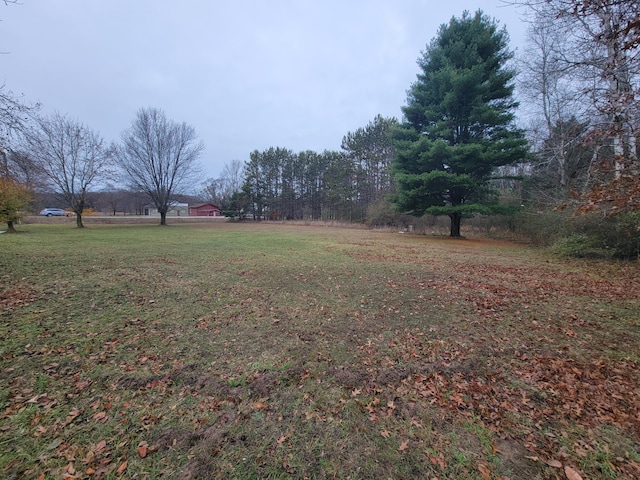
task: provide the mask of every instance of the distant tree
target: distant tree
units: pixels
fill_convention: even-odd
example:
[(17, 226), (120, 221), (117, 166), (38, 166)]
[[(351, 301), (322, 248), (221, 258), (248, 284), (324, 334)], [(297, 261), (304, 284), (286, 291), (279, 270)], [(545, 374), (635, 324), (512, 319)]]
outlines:
[(394, 140), (397, 151), (394, 166), (397, 189), (396, 203), (400, 210), (415, 215), (429, 214), (450, 216), (450, 236), (459, 237), (462, 216), (477, 213), (492, 213), (497, 211), (488, 190), (488, 181), (496, 168), (521, 159), (526, 153), (526, 141), (522, 132), (513, 125), (515, 103), (512, 82), (515, 72), (506, 66), (512, 55), (508, 48), (508, 36), (505, 29), (498, 29), (496, 22), (478, 11), (473, 17), (465, 12), (461, 18), (452, 18), (448, 25), (442, 25), (437, 35), (418, 61), (421, 71), (408, 93), (407, 105), (403, 107), (404, 121), (394, 133)]
[(142, 191), (149, 197), (161, 216), (160, 225), (166, 225), (166, 215), (177, 194), (190, 187), (195, 183), (200, 172), (199, 158), (204, 149), (204, 144), (198, 141), (195, 129), (184, 122), (178, 123), (168, 119), (162, 110), (155, 108), (142, 108), (137, 113), (131, 127), (122, 133), (122, 142), (117, 151), (117, 162), (126, 175), (126, 179), (133, 189)]
[(395, 150), (391, 137), (391, 131), (399, 124), (395, 118), (384, 118), (379, 114), (367, 126), (348, 133), (342, 139), (342, 149), (348, 160), (352, 162), (354, 171), (354, 187), (360, 209), (363, 215), (369, 205), (376, 202), (384, 196), (392, 192), (394, 185), (391, 170), (391, 164), (395, 155)]
[(253, 218), (258, 220), (262, 219), (265, 208), (265, 201), (267, 201), (266, 183), (264, 178), (263, 171), (262, 153), (255, 149), (250, 155), (250, 160), (245, 163), (244, 173), (243, 195), (246, 200), (247, 208), (246, 214), (252, 214)]
[(538, 204), (554, 207), (565, 204), (570, 197), (570, 192), (580, 190), (586, 182), (589, 167), (594, 151), (589, 147), (588, 136), (589, 132), (587, 123), (579, 122), (574, 116), (564, 121), (559, 120), (552, 124), (547, 136), (534, 152), (531, 171), (532, 183), (539, 188), (533, 193)]
[(113, 165), (114, 147), (105, 143), (98, 133), (76, 121), (56, 113), (51, 116), (38, 118), (34, 129), (27, 135), (27, 143), (30, 155), (68, 207), (76, 214), (76, 223), (78, 228), (83, 228), (82, 215), (85, 208), (90, 187), (96, 183), (107, 178)]
[(32, 192), (24, 185), (11, 178), (0, 176), (0, 222), (7, 222), (8, 233), (16, 233), (14, 223), (18, 221), (22, 217), (32, 200)]
[(204, 201), (212, 203), (217, 205), (222, 206), (224, 202), (224, 197), (223, 182), (222, 178), (209, 178), (205, 183), (201, 192), (200, 191), (200, 196)]
[(233, 194), (241, 191), (242, 187), (244, 165), (242, 161), (238, 160), (231, 160), (230, 162), (225, 164), (222, 170), (221, 177), (225, 192)]
[(322, 153), (323, 161), (323, 173), (322, 186), (324, 191), (323, 198), (323, 218), (331, 220), (350, 221), (364, 221), (362, 206), (358, 201), (357, 184), (354, 180), (356, 175), (354, 162), (343, 153), (335, 151), (326, 151)]
[(242, 187), (244, 164), (239, 160), (234, 160), (224, 165), (220, 177), (210, 179), (205, 182), (204, 187), (200, 195), (207, 201), (216, 204), (223, 210), (229, 210), (231, 207), (232, 197), (241, 191)]

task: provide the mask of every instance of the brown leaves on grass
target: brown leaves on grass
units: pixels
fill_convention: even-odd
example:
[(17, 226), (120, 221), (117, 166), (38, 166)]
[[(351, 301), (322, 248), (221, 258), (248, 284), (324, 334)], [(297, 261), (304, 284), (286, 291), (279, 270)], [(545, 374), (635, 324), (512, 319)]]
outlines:
[(630, 298), (629, 292), (640, 289), (640, 282), (635, 269), (618, 269), (615, 277), (605, 278), (586, 278), (582, 273), (555, 268), (505, 266), (492, 263), (456, 264), (456, 275), (422, 281), (408, 285), (422, 289), (431, 289), (448, 296), (454, 296), (465, 299), (474, 305), (477, 313), (483, 316), (496, 316), (510, 309), (523, 309), (533, 308), (549, 303), (553, 303), (563, 296), (587, 296), (593, 299), (597, 298), (606, 301), (616, 301)]
[(38, 296), (35, 290), (30, 286), (22, 284), (9, 286), (0, 284), (0, 313), (4, 310), (11, 310), (27, 304), (37, 300)]
[(459, 372), (442, 370), (431, 373), (418, 373), (404, 383), (430, 402), (452, 410), (481, 416), (485, 422), (499, 426), (512, 411), (527, 416), (536, 424), (542, 424), (552, 420), (559, 421), (569, 418), (586, 427), (593, 427), (599, 424), (614, 424), (623, 430), (640, 431), (640, 391), (637, 380), (637, 370), (640, 366), (631, 361), (621, 362), (613, 367), (602, 362), (584, 363), (568, 359), (542, 357), (531, 359), (521, 365), (514, 366), (513, 372), (525, 384), (521, 387), (509, 386), (514, 383), (503, 373), (492, 373), (488, 375), (481, 375), (476, 372)]
[[(404, 368), (409, 374), (398, 382), (386, 385), (398, 398), (415, 398), (427, 405), (444, 408), (472, 422), (479, 422), (502, 436), (507, 435), (522, 439), (526, 448), (552, 460), (559, 446), (558, 438), (564, 435), (563, 430), (571, 424), (589, 432), (604, 426), (614, 425), (629, 438), (636, 438), (640, 432), (640, 364), (630, 358), (612, 363), (604, 360), (580, 361), (575, 359), (540, 355), (524, 355), (490, 364), (477, 359), (473, 349), (460, 343), (452, 344), (441, 341), (432, 341), (419, 330), (388, 342), (386, 346), (393, 349), (392, 357), (402, 359)], [(588, 437), (574, 444), (574, 451), (586, 456), (600, 447)], [(360, 347), (368, 358), (374, 358), (379, 345), (369, 341)], [(632, 462), (618, 457), (622, 465), (610, 466), (621, 470), (635, 471)], [(386, 415), (384, 407), (371, 404), (366, 407), (371, 415)], [(500, 347), (496, 347), (495, 355), (504, 355)], [(576, 477), (569, 466), (567, 476)], [(565, 468), (566, 463), (558, 463), (557, 467)], [(383, 376), (370, 375), (379, 381)]]
[(631, 360), (620, 361), (615, 364), (608, 364), (601, 360), (587, 363), (571, 359), (542, 357), (534, 360), (514, 369), (514, 373), (529, 385), (544, 395), (544, 402), (551, 413), (546, 414), (573, 419), (583, 425), (590, 427), (599, 424), (616, 424), (622, 429), (640, 432), (640, 385), (638, 381), (639, 364)]

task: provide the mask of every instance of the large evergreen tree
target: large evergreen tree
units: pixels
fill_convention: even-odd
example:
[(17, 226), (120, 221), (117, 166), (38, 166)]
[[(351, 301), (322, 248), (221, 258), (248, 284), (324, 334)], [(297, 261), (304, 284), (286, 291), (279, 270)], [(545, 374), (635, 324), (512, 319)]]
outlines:
[(526, 154), (526, 143), (523, 133), (514, 126), (513, 78), (515, 74), (506, 64), (513, 55), (508, 49), (508, 36), (505, 28), (499, 29), (495, 21), (479, 11), (472, 16), (466, 11), (461, 18), (452, 18), (449, 24), (441, 26), (437, 36), (418, 60), (421, 71), (408, 92), (407, 105), (403, 107), (404, 120), (394, 134), (394, 141), (397, 151), (394, 166), (397, 189), (396, 204), (402, 211), (419, 216), (424, 214), (447, 215), (451, 218), (451, 237), (459, 237), (461, 220), (464, 215), (476, 213), (491, 213), (498, 210), (488, 189), (488, 182), (495, 168), (518, 160)]

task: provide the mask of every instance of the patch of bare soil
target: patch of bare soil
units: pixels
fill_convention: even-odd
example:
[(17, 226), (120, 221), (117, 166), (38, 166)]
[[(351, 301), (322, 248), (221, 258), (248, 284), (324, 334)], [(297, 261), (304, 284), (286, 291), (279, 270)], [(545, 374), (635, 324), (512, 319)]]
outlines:
[(508, 439), (500, 439), (494, 444), (498, 455), (502, 460), (505, 469), (509, 474), (509, 478), (515, 479), (540, 480), (544, 480), (543, 471), (540, 463), (533, 460), (530, 452), (516, 442)]

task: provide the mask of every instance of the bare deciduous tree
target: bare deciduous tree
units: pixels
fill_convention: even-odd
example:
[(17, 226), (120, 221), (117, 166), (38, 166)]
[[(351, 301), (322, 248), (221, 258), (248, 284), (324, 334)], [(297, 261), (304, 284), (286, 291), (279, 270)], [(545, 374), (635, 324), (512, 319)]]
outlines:
[(580, 86), (573, 81), (560, 57), (565, 48), (565, 36), (550, 18), (538, 12), (531, 20), (528, 31), (528, 42), (518, 60), (519, 73), (518, 84), (520, 95), (525, 101), (524, 115), (529, 119), (528, 137), (535, 153), (535, 163), (532, 171), (535, 181), (530, 185), (539, 187), (535, 193), (537, 201), (555, 206), (559, 203), (565, 202), (571, 188), (575, 188), (577, 172), (579, 168), (576, 164), (575, 153), (584, 141), (586, 127), (576, 128), (583, 125), (576, 119), (589, 118), (585, 113), (589, 105), (581, 94)]
[(590, 102), (589, 121), (593, 155), (590, 170), (586, 210), (602, 208), (607, 215), (637, 208), (633, 205), (633, 192), (640, 189), (640, 166), (638, 162), (637, 140), (640, 133), (640, 110), (637, 99), (640, 76), (640, 3), (636, 0), (522, 0), (511, 3), (525, 6), (537, 16), (535, 20), (542, 19), (549, 23), (564, 40), (563, 45), (554, 52), (555, 57), (565, 73)]
[(209, 201), (215, 203), (224, 210), (228, 210), (233, 196), (241, 191), (243, 182), (244, 163), (239, 160), (234, 160), (224, 165), (220, 177), (207, 180), (203, 186), (203, 190), (201, 195)]
[(114, 147), (106, 144), (99, 134), (78, 122), (57, 113), (49, 117), (42, 117), (37, 120), (35, 129), (27, 134), (27, 142), (30, 155), (35, 161), (66, 204), (76, 215), (77, 228), (83, 228), (82, 216), (90, 186), (109, 175), (113, 160)]
[(195, 129), (184, 122), (178, 123), (168, 119), (162, 110), (155, 108), (143, 108), (138, 111), (131, 127), (122, 133), (122, 143), (117, 152), (118, 163), (126, 175), (126, 179), (133, 189), (143, 191), (151, 199), (161, 216), (161, 225), (166, 225), (166, 215), (173, 201), (175, 195), (192, 186), (200, 172), (198, 161), (205, 145), (197, 140)]

